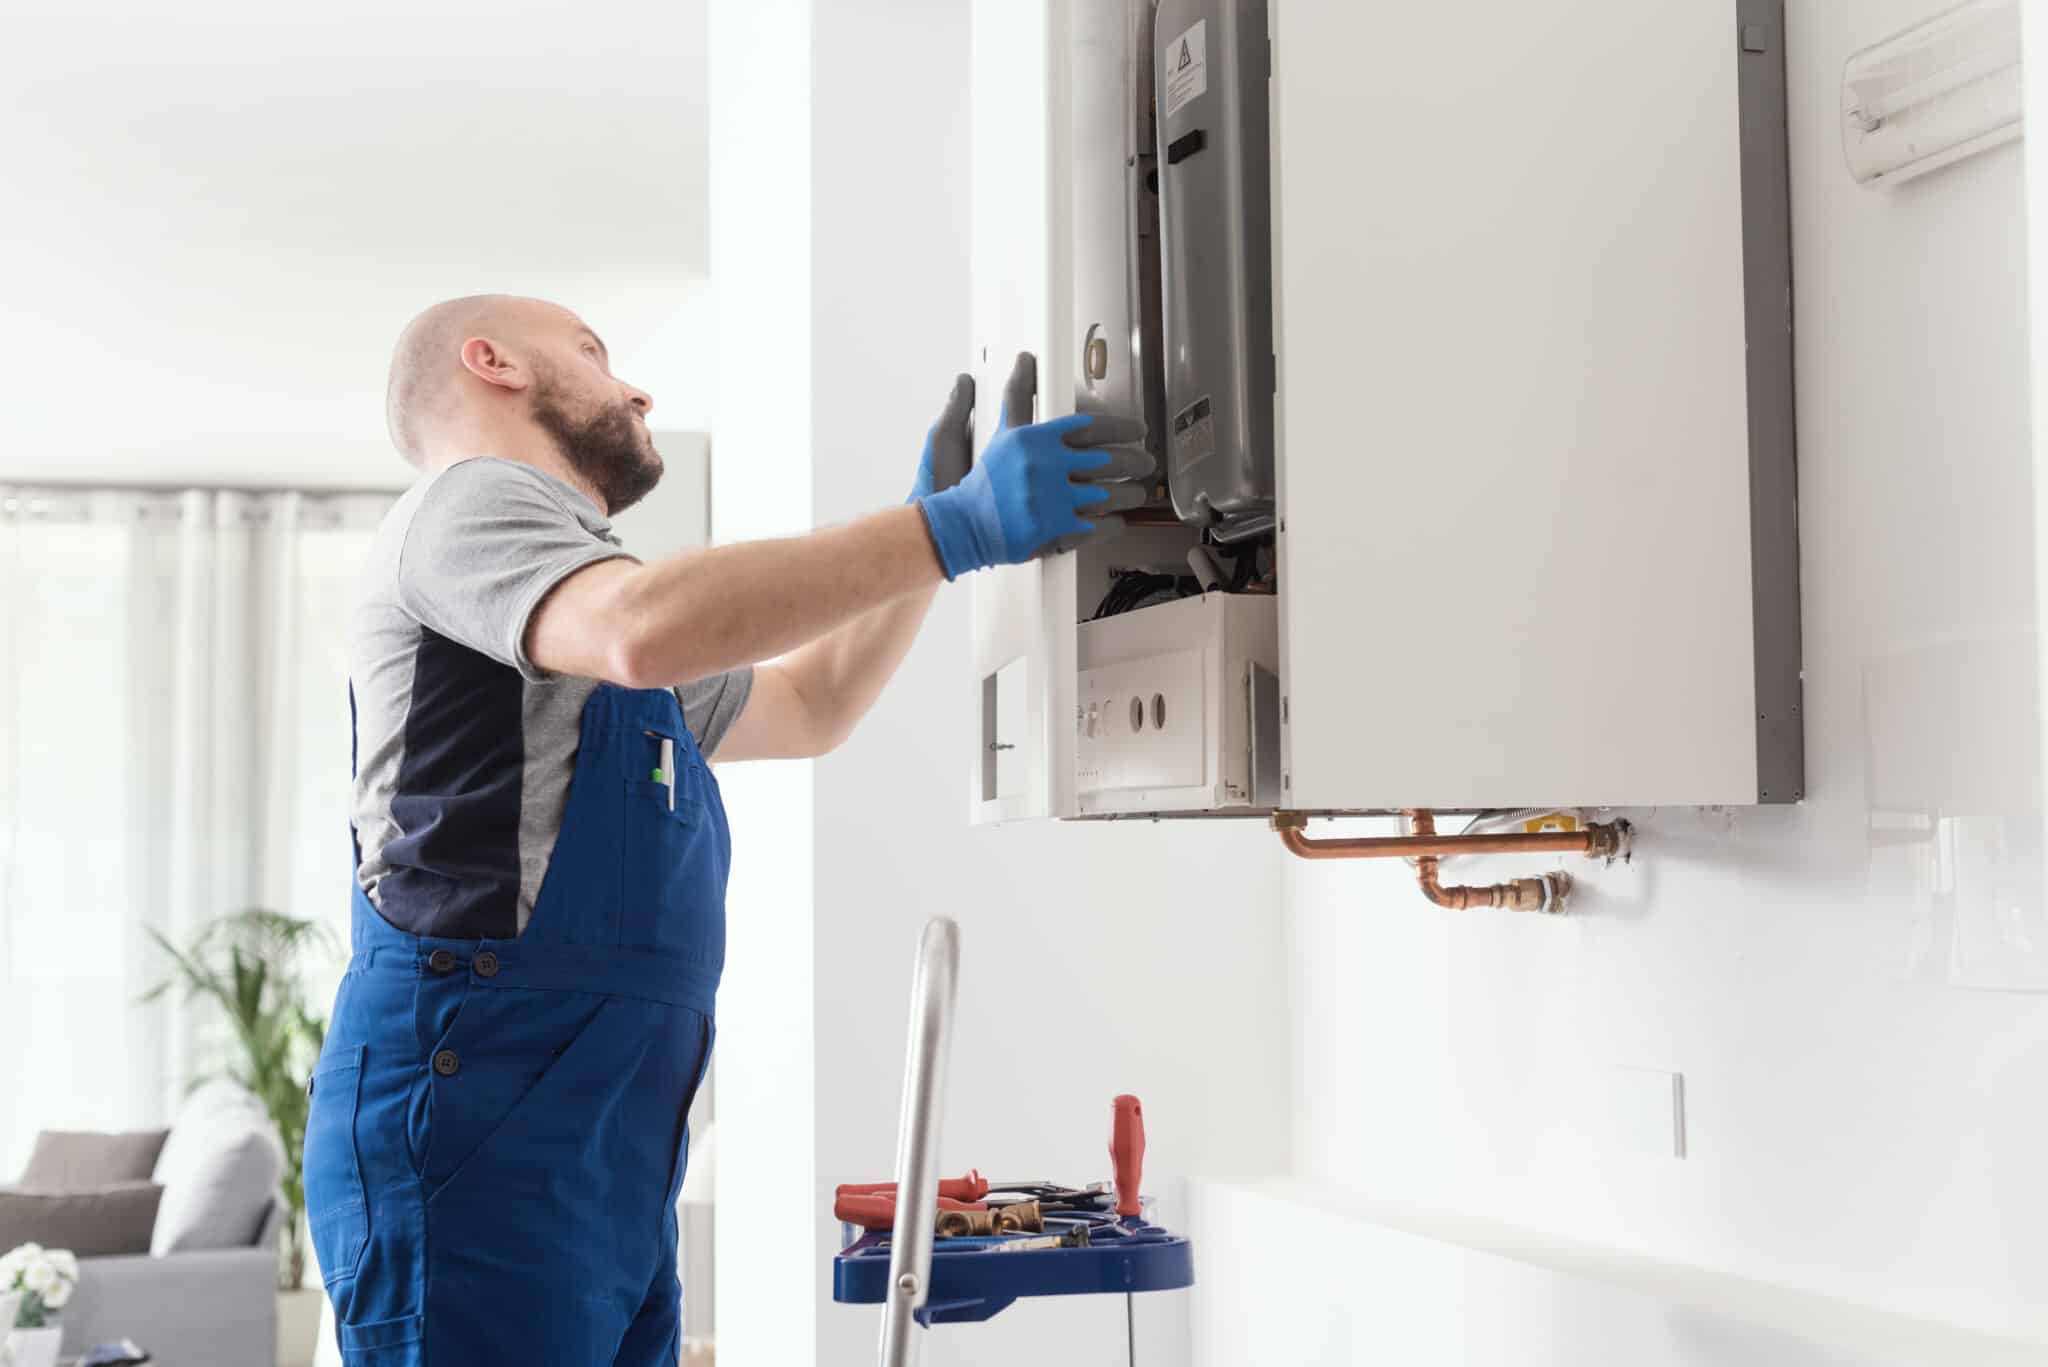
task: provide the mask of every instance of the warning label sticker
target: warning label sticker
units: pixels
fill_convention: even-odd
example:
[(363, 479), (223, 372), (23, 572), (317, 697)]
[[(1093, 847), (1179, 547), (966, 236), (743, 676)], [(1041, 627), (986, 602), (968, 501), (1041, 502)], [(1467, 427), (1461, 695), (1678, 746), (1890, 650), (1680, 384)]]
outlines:
[(1164, 47), (1160, 70), (1164, 78), (1165, 114), (1169, 118), (1190, 101), (1206, 92), (1206, 20), (1200, 20)]
[(1170, 455), (1175, 470), (1189, 470), (1215, 452), (1214, 422), (1210, 397), (1205, 395), (1173, 416)]

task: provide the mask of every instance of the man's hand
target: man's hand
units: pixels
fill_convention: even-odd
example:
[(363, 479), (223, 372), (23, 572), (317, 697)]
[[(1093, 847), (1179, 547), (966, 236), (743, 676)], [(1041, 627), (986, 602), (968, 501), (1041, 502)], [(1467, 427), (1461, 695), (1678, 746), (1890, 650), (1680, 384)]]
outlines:
[(1027, 398), (1035, 387), (1035, 367), (1028, 354), (1020, 356), (1006, 391), (1002, 421), (980, 460), (954, 488), (937, 490), (920, 498), (941, 563), (949, 580), (976, 569), (1024, 562), (1057, 539), (1089, 535), (1102, 520), (1145, 502), (1146, 490), (1133, 476), (1152, 471), (1150, 456), (1106, 449), (1138, 441), (1143, 428), (1131, 420), (1073, 415), (1038, 424), (1012, 426), (1011, 402)]
[[(1081, 509), (1081, 517), (1092, 525), (1082, 532), (1068, 534), (1039, 548), (1036, 555), (1041, 557), (1076, 549), (1081, 541), (1100, 531), (1118, 531), (1125, 525), (1119, 509), (1143, 505), (1144, 491), (1156, 473), (1156, 461), (1140, 444), (1145, 434), (1143, 424), (1129, 419), (1104, 420), (1094, 432), (1094, 444), (1108, 449), (1106, 462), (1077, 477), (1094, 484), (1137, 483), (1140, 491), (1134, 502), (1126, 492), (1122, 499)], [(1037, 394), (1036, 360), (1029, 352), (1018, 355), (1004, 388), (998, 429), (1028, 422), (1034, 413)]]
[(975, 383), (971, 375), (963, 373), (957, 376), (950, 396), (942, 412), (928, 432), (917, 477), (908, 501), (915, 502), (926, 496), (958, 485), (968, 472), (972, 462), (973, 430), (972, 420), (975, 402)]

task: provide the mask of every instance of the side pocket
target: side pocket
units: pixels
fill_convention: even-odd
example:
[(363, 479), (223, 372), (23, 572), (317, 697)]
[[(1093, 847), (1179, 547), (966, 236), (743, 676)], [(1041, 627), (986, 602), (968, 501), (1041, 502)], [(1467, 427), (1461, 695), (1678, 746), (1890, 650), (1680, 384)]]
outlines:
[(304, 1187), (313, 1247), (326, 1287), (354, 1276), (368, 1239), (368, 1214), (361, 1164), (355, 1136), (365, 1049), (360, 1046), (324, 1054), (312, 1075), (304, 1153)]
[(701, 1042), (694, 1078), (684, 1099), (677, 1123), (678, 1143), (666, 1205), (673, 1208), (686, 1178), (690, 1140), (689, 1118), (709, 1067), (716, 1034), (715, 1023), (709, 1016), (700, 1017), (699, 1037)]
[(423, 1336), (424, 1316), (409, 1315), (361, 1325), (339, 1325), (337, 1334), (339, 1345), (345, 1357), (371, 1353), (384, 1349), (403, 1348), (419, 1342)]

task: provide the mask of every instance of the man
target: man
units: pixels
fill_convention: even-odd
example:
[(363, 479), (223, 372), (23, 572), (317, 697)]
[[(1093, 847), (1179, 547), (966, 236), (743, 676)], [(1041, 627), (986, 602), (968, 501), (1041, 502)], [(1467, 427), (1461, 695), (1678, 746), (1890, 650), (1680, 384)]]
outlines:
[(1129, 425), (1078, 417), (1000, 429), (970, 472), (972, 385), (963, 375), (931, 433), (907, 504), (803, 537), (722, 547), (642, 565), (611, 537), (609, 518), (654, 488), (663, 467), (646, 425), (652, 398), (613, 375), (604, 343), (570, 311), (538, 300), (483, 295), (436, 304), (407, 326), (392, 362), (387, 413), (394, 444), (424, 475), (385, 519), (369, 558), (349, 645), (355, 729), (353, 952), (311, 1086), (304, 1180), (313, 1241), (351, 1367), (675, 1363), (680, 1343), (673, 1207), (684, 1169), (684, 1119), (712, 1048), (714, 994), (723, 965), (727, 822), (707, 760), (819, 756), (843, 740), (902, 660), (941, 581), (1031, 555), (1141, 501), (1150, 458), (1105, 448), (1136, 438)]

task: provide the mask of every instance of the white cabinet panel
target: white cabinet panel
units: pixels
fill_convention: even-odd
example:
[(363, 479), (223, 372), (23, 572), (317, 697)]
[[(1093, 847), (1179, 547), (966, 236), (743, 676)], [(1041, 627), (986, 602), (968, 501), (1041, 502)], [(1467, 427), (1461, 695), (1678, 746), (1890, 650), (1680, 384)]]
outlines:
[[(972, 370), (977, 382), (976, 457), (998, 427), (1003, 388), (1020, 351), (1037, 357), (1040, 395), (1036, 414), (1012, 414), (1012, 421), (1025, 422), (1071, 410), (1065, 383), (1071, 350), (1058, 342), (1069, 309), (1056, 306), (1067, 253), (1060, 224), (1064, 199), (1053, 170), (1068, 140), (1055, 111), (1064, 110), (1063, 82), (1054, 25), (1064, 23), (1064, 5), (1041, 0), (975, 0), (971, 16), (972, 116)], [(974, 574), (971, 688), (978, 700), (970, 797), (970, 818), (977, 823), (1066, 814), (1072, 811), (1073, 728), (1053, 723), (1071, 716), (1075, 674), (1073, 556)]]
[(979, 823), (1073, 814), (1073, 727), (1054, 723), (1072, 717), (1075, 680), (1072, 556), (977, 574), (972, 581), (972, 685), (978, 699), (970, 819)]
[[(1751, 565), (1751, 408), (1747, 391), (1741, 63), (1783, 62), (1781, 49), (1743, 53), (1734, 2), (1646, 5), (1637, 0), (1579, 0), (1566, 23), (1548, 6), (1492, 5), (1481, 24), (1463, 6), (1281, 3), (1273, 5), (1276, 299), (1282, 516), (1283, 687), (1289, 698), (1287, 805), (1303, 808), (1758, 802), (1759, 727)], [(1789, 564), (1770, 592), (1797, 593)]]
[[(1263, 785), (1256, 719), (1265, 708), (1277, 730), (1277, 704), (1270, 695), (1277, 659), (1275, 602), (1268, 596), (1217, 592), (1146, 607), (1082, 625), (1079, 634), (1079, 692), (1076, 711), (1078, 808), (1082, 815), (1219, 812), (1273, 802), (1277, 796), (1277, 768)], [(1269, 682), (1254, 692), (1257, 673)]]
[(1211, 744), (1205, 698), (1206, 654), (1197, 648), (1088, 670), (1081, 674), (1078, 782), (1084, 790), (1106, 793), (1195, 788), (1210, 780), (1208, 758), (1221, 744)]

